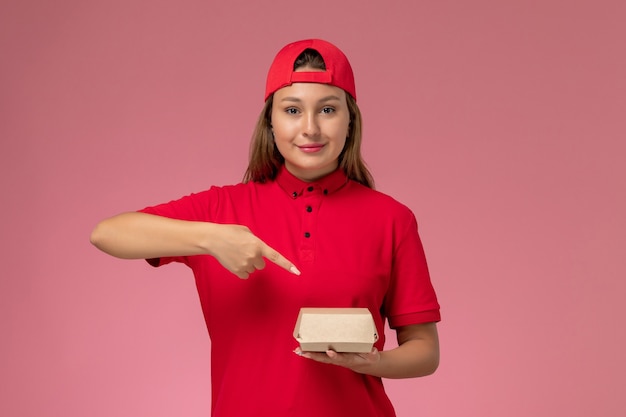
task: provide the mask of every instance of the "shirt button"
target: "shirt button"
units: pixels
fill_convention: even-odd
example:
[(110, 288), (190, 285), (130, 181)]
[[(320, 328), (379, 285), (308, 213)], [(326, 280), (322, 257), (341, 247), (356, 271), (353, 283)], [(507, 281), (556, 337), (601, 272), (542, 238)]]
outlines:
[(305, 238), (310, 238), (310, 234), (309, 232), (305, 232), (304, 235)]
[(311, 206), (307, 206), (306, 209), (306, 211), (310, 213), (313, 210)]
[(324, 191), (323, 189), (323, 194), (326, 195), (328, 195), (328, 191), (326, 188)]
[(314, 189), (314, 187), (312, 186), (310, 186), (306, 189), (310, 192), (312, 192)]
[(292, 194), (292, 197), (295, 199), (297, 197), (298, 193), (294, 191)]

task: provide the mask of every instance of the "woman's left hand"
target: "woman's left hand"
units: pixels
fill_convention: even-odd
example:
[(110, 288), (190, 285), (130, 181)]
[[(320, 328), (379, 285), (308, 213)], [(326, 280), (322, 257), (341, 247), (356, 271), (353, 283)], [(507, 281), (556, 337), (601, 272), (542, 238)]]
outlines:
[(380, 360), (381, 354), (375, 346), (370, 352), (364, 353), (341, 353), (330, 350), (323, 352), (303, 352), (298, 346), (294, 351), (297, 355), (322, 363), (331, 364), (346, 367), (356, 372), (367, 373), (367, 368), (378, 363)]

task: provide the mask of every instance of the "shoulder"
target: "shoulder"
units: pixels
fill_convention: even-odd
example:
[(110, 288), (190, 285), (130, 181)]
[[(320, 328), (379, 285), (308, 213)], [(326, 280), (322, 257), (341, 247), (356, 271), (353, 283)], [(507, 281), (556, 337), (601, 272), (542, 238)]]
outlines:
[(418, 229), (416, 217), (410, 208), (393, 197), (380, 191), (372, 189), (350, 180), (345, 188), (337, 193), (337, 198), (333, 206), (338, 212), (347, 213), (341, 219), (347, 224), (353, 224), (358, 228), (366, 224), (370, 234), (378, 232), (382, 236), (395, 236), (399, 238)]
[(191, 197), (196, 203), (206, 207), (211, 211), (222, 210), (233, 210), (240, 211), (256, 202), (266, 200), (271, 188), (271, 183), (264, 183), (249, 182), (245, 183), (240, 183), (224, 185), (218, 185), (212, 186), (208, 189), (197, 194), (192, 194)]
[(268, 187), (268, 184), (252, 182), (242, 183), (238, 183), (222, 185), (214, 185), (205, 190), (195, 194), (190, 194), (196, 198), (235, 197), (253, 194), (262, 190)]
[(145, 208), (140, 210), (148, 213), (165, 215), (169, 217), (174, 217), (181, 216), (185, 213), (203, 213), (212, 208), (218, 207), (228, 201), (240, 201), (255, 193), (258, 188), (258, 184), (254, 183), (238, 183), (229, 185), (214, 185), (204, 190), (188, 194), (173, 200)]
[(354, 201), (355, 204), (366, 204), (369, 210), (379, 210), (383, 213), (398, 216), (404, 218), (413, 218), (414, 215), (411, 209), (407, 206), (393, 197), (380, 191), (369, 188), (355, 181), (349, 181), (347, 189), (348, 198)]

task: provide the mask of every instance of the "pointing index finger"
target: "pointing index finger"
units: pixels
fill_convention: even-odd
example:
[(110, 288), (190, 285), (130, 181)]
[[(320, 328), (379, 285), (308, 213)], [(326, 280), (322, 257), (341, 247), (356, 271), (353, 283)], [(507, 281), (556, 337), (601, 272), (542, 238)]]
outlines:
[(262, 253), (263, 256), (275, 264), (292, 273), (296, 275), (300, 275), (301, 273), (295, 266), (294, 264), (282, 255), (277, 251), (266, 244)]

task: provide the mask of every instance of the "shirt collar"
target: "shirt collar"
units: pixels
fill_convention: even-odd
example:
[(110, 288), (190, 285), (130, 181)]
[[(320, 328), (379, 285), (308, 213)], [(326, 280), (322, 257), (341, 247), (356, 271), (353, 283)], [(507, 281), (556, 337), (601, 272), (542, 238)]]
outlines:
[(322, 193), (325, 195), (330, 194), (338, 190), (349, 181), (341, 167), (331, 173), (314, 182), (306, 182), (296, 177), (287, 170), (283, 163), (275, 179), (275, 181), (291, 198), (296, 198), (304, 193), (304, 191)]

